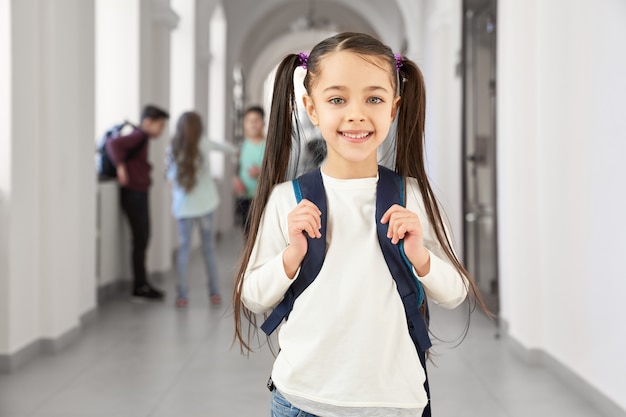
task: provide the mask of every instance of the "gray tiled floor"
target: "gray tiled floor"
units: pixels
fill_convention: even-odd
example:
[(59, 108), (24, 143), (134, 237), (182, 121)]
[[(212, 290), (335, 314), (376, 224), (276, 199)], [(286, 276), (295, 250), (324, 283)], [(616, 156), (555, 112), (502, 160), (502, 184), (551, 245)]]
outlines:
[[(82, 330), (79, 340), (61, 353), (40, 357), (11, 374), (0, 375), (0, 417), (204, 417), (267, 416), (269, 393), (264, 386), (271, 367), (272, 357), (267, 347), (247, 358), (231, 347), (233, 332), (229, 295), (232, 288), (232, 271), (241, 246), (237, 232), (217, 245), (224, 299), (223, 307), (210, 307), (205, 292), (204, 273), (199, 255), (194, 255), (190, 272), (192, 276), (190, 307), (184, 311), (176, 310), (173, 304), (173, 279), (170, 275), (163, 284), (170, 294), (165, 303), (137, 305), (131, 303), (123, 296), (102, 306), (95, 320)], [(588, 417), (602, 415), (543, 368), (524, 366), (495, 335), (495, 325), (476, 312), (472, 317), (469, 335), (458, 348), (451, 343), (436, 342), (434, 362), (429, 368), (433, 398), (433, 410), (436, 417), (487, 417), (549, 416)], [(467, 310), (458, 309), (453, 311), (433, 310), (433, 330), (441, 339), (452, 340), (463, 330)]]

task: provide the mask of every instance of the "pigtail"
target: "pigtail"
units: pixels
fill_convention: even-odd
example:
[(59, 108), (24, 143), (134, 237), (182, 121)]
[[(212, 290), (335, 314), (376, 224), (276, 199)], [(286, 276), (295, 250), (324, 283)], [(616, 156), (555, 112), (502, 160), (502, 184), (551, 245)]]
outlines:
[(404, 177), (411, 177), (416, 178), (423, 199), (426, 212), (429, 220), (434, 229), (436, 236), (446, 255), (456, 269), (466, 280), (470, 296), (487, 315), (492, 316), (485, 304), (474, 280), (454, 252), (449, 236), (445, 229), (440, 207), (429, 183), (425, 167), (424, 154), (425, 106), (426, 102), (425, 85), (422, 73), (416, 64), (406, 58), (402, 58), (398, 67), (399, 89), (401, 98), (398, 116), (397, 148), (396, 159), (396, 171)]
[[(233, 296), (235, 327), (235, 335), (233, 343), (239, 343), (242, 352), (248, 352), (252, 350), (250, 343), (251, 338), (256, 332), (256, 316), (244, 306), (241, 299), (244, 276), (256, 239), (263, 212), (274, 186), (285, 181), (290, 156), (294, 116), (297, 111), (293, 79), (295, 69), (300, 65), (300, 57), (295, 54), (290, 54), (283, 59), (276, 72), (265, 150), (256, 192), (251, 205), (249, 221), (250, 229), (239, 264)], [(242, 315), (248, 322), (248, 328), (244, 335)]]
[(424, 161), (424, 147), (425, 113), (426, 101), (424, 80), (421, 71), (413, 62), (402, 58), (401, 65), (398, 65), (398, 75), (399, 91), (401, 98), (397, 120), (397, 138), (396, 167), (398, 174), (406, 177), (425, 178)]

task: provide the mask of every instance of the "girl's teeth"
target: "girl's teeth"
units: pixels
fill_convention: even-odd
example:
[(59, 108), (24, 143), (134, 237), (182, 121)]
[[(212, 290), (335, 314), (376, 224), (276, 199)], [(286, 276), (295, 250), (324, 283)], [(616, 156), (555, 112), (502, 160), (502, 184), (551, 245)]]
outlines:
[(344, 133), (344, 135), (350, 138), (355, 139), (359, 139), (367, 137), (370, 134), (368, 133), (363, 133), (356, 135), (352, 134)]

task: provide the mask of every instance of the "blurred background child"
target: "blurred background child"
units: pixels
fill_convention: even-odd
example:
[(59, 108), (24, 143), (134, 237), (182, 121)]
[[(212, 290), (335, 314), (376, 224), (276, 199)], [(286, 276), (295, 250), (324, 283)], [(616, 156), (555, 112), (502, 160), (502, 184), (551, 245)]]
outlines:
[(238, 210), (241, 217), (244, 233), (247, 237), (249, 230), (248, 213), (256, 190), (265, 148), (265, 138), (264, 129), (265, 125), (263, 108), (259, 106), (251, 106), (244, 111), (243, 122), (244, 139), (240, 149), (238, 169), (237, 174), (234, 179), (233, 184), (235, 193), (238, 197)]
[(235, 154), (236, 148), (227, 144), (211, 141), (204, 137), (201, 117), (196, 112), (187, 112), (182, 114), (178, 120), (175, 133), (172, 139), (168, 155), (168, 178), (172, 183), (172, 212), (177, 221), (180, 246), (177, 255), (177, 273), (178, 277), (176, 305), (182, 309), (188, 305), (188, 295), (187, 274), (191, 239), (194, 222), (199, 227), (202, 244), (202, 251), (208, 277), (208, 286), (210, 301), (214, 306), (221, 303), (216, 264), (213, 247), (213, 227), (214, 213), (220, 201), (216, 185), (211, 175), (209, 163), (209, 151), (214, 150)]

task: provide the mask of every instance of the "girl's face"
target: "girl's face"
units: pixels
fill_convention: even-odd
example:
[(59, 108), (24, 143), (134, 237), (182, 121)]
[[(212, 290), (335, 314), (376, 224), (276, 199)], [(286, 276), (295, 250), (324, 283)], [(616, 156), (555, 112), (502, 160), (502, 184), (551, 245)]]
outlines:
[(354, 53), (342, 51), (329, 54), (320, 60), (318, 74), (311, 88), (310, 94), (303, 97), (304, 105), (312, 123), (320, 128), (321, 133), (327, 144), (328, 153), (324, 168), (326, 174), (339, 178), (354, 178), (377, 175), (377, 148), (385, 139), (396, 114), (399, 98), (395, 94), (388, 63), (382, 59), (377, 60), (375, 65)]

